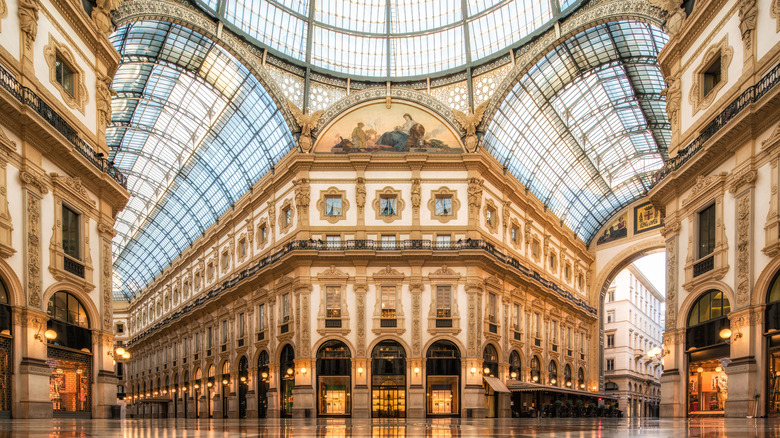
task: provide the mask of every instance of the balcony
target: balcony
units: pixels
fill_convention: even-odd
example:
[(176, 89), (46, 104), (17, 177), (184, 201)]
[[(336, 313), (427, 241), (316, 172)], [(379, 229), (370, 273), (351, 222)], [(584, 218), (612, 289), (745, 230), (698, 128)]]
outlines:
[(85, 272), (84, 265), (80, 262), (67, 256), (64, 256), (63, 265), (64, 270), (81, 278), (84, 278)]

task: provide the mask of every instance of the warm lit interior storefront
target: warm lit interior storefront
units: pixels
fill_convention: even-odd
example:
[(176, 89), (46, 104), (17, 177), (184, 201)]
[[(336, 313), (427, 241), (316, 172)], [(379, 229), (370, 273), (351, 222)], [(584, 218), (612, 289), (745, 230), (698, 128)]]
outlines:
[(0, 279), (0, 418), (9, 418), (10, 416), (12, 393), (11, 387), (13, 343), (12, 332), (12, 316), (8, 293), (5, 285)]
[(702, 295), (693, 305), (688, 318), (688, 326), (686, 334), (686, 345), (688, 361), (688, 415), (722, 415), (728, 394), (728, 379), (724, 370), (730, 360), (730, 346), (728, 342), (731, 336), (728, 315), (730, 311), (730, 304), (724, 293), (716, 290), (710, 290)]
[(287, 418), (292, 417), (293, 409), (293, 389), (295, 385), (295, 362), (294, 364), (295, 354), (292, 346), (288, 344), (282, 350), (280, 357), (280, 404), (281, 406), (280, 413), (283, 418)]
[(437, 341), (428, 350), (426, 365), (427, 381), (426, 387), (427, 405), (427, 415), (432, 416), (453, 416), (459, 414), (460, 398), (460, 356), (458, 348), (449, 341)]
[(406, 361), (404, 349), (398, 342), (390, 340), (380, 342), (372, 351), (372, 418), (402, 418), (406, 416)]
[(774, 278), (769, 289), (767, 296), (767, 305), (765, 319), (765, 336), (767, 344), (768, 353), (767, 398), (767, 414), (770, 416), (780, 416), (780, 271)]
[(317, 357), (317, 371), (319, 410), (319, 416), (351, 416), (351, 356), (348, 347), (340, 341), (327, 341), (319, 350)]

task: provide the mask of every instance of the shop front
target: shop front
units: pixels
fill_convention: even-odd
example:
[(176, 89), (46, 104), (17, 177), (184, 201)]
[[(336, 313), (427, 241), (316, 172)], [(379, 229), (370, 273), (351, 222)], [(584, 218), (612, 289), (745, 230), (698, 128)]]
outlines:
[(686, 347), (688, 363), (687, 376), (688, 414), (692, 416), (713, 415), (718, 416), (723, 415), (725, 403), (728, 397), (728, 377), (724, 371), (730, 360), (730, 345), (726, 342), (730, 337), (729, 320), (730, 304), (724, 293), (716, 290), (710, 290), (702, 295), (694, 304), (688, 317), (688, 325), (686, 333)]
[(428, 417), (449, 416), (458, 416), (460, 408), (460, 377), (461, 367), (459, 349), (450, 341), (437, 341), (428, 349), (426, 363), (426, 385), (427, 413)]
[(243, 355), (239, 361), (238, 370), (238, 375), (239, 379), (238, 384), (238, 416), (242, 419), (247, 417), (247, 401), (249, 369), (249, 363), (247, 357)]
[(293, 407), (293, 389), (295, 385), (295, 362), (294, 364), (295, 355), (292, 346), (288, 344), (282, 350), (280, 357), (280, 416), (284, 418), (291, 418)]
[[(69, 417), (90, 418), (92, 409), (92, 336), (86, 311), (78, 299), (67, 292), (56, 292), (48, 302), (47, 312), (50, 319), (47, 324), (47, 362), (51, 370), (49, 386), (49, 394), (55, 417)], [(48, 336), (52, 331), (57, 336)]]
[(351, 355), (347, 346), (342, 341), (326, 341), (320, 348), (317, 355), (317, 384), (318, 414), (323, 417), (340, 416), (351, 416)]
[(774, 417), (780, 416), (780, 271), (775, 276), (770, 286), (767, 296), (767, 302), (764, 331), (766, 339), (768, 363), (767, 372), (767, 415)]
[(406, 414), (406, 361), (405, 350), (397, 341), (386, 340), (377, 344), (372, 353), (372, 418), (404, 418)]
[(11, 379), (13, 372), (12, 368), (13, 360), (13, 338), (12, 313), (9, 299), (9, 295), (4, 283), (0, 279), (0, 418), (10, 418), (12, 389), (11, 388)]
[(270, 359), (269, 355), (266, 351), (262, 351), (258, 357), (257, 370), (257, 379), (258, 407), (258, 418), (266, 418), (268, 409), (268, 393), (269, 387), (270, 369), (269, 365)]

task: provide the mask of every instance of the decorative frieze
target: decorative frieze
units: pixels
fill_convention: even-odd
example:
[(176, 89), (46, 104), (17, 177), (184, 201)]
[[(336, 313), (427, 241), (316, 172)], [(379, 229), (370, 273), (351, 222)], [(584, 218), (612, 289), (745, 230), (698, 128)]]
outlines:
[(737, 198), (737, 259), (736, 304), (735, 308), (741, 308), (750, 304), (750, 298), (752, 287), (751, 275), (752, 271), (752, 258), (751, 254), (752, 246), (752, 198), (753, 194), (751, 190)]
[[(678, 243), (679, 237), (678, 233), (673, 233), (666, 241), (666, 314), (665, 322), (666, 327), (672, 328), (676, 327), (677, 303), (677, 284), (678, 262)], [(678, 229), (679, 231), (679, 222), (677, 224)]]

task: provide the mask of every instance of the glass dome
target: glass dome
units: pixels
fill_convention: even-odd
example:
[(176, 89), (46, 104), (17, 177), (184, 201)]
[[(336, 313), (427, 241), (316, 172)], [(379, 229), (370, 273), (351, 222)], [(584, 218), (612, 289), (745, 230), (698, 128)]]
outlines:
[(256, 44), (290, 60), (338, 74), (372, 78), (412, 78), (461, 69), (473, 63), (480, 63), (511, 47), (518, 46), (581, 3), (575, 0), (554, 1), (548, 0), (266, 0), (193, 0), (208, 13), (233, 31), (245, 36)]

